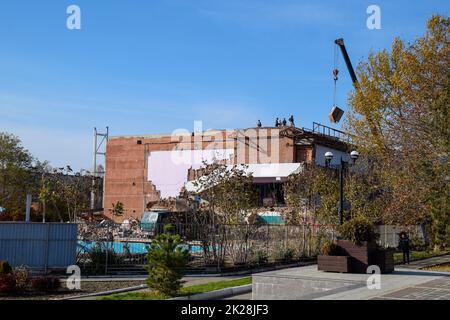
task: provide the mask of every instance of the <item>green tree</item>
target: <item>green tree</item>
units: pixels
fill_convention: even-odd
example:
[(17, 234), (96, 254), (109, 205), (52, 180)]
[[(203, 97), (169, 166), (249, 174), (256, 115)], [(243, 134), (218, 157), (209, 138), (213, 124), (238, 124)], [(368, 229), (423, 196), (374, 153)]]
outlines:
[(180, 235), (173, 235), (173, 226), (167, 224), (164, 228), (164, 233), (157, 236), (152, 242), (148, 250), (147, 259), (147, 264), (146, 268), (150, 274), (147, 280), (148, 287), (168, 296), (175, 296), (181, 287), (181, 279), (185, 268), (189, 260), (190, 254), (188, 249), (182, 246)]
[[(48, 166), (39, 171), (39, 190), (38, 196), (47, 217), (47, 221), (75, 221), (81, 213), (89, 209), (90, 203), (90, 193), (92, 189), (92, 177), (88, 174), (82, 174), (82, 172), (74, 172), (70, 166), (59, 168), (51, 168)], [(100, 188), (99, 182), (93, 188)]]
[(338, 223), (338, 182), (336, 172), (332, 169), (319, 167), (314, 164), (306, 164), (300, 173), (289, 176), (283, 187), (286, 203), (291, 210), (285, 213), (284, 217), (287, 223), (296, 224), (304, 222), (310, 222), (329, 223)]
[(30, 170), (33, 164), (33, 158), (29, 152), (23, 147), (20, 139), (12, 134), (6, 133), (0, 133), (0, 206), (6, 209), (5, 215), (8, 219), (15, 220), (22, 220), (25, 210), (25, 200), (27, 192), (31, 192), (30, 183), (32, 176)]
[(119, 216), (123, 215), (125, 211), (123, 202), (118, 201), (114, 204), (113, 202), (111, 210), (109, 209), (112, 215)]

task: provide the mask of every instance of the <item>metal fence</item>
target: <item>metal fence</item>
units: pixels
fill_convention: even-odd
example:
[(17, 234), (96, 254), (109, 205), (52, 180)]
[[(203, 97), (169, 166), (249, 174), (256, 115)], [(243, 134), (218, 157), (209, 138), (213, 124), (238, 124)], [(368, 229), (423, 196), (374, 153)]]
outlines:
[[(192, 258), (187, 269), (192, 272), (201, 272), (222, 270), (243, 267), (287, 263), (315, 257), (320, 254), (323, 244), (336, 238), (335, 226), (306, 224), (302, 225), (209, 225), (187, 224), (173, 224), (173, 233), (180, 235), (184, 246), (190, 250)], [(77, 263), (81, 266), (84, 273), (106, 274), (117, 273), (144, 273), (148, 247), (155, 236), (164, 232), (164, 224), (156, 224), (151, 232), (143, 232), (138, 225), (123, 225), (109, 222), (102, 225), (96, 224), (80, 224), (77, 254)], [(418, 243), (424, 244), (427, 239), (422, 227), (416, 226), (406, 228), (398, 226), (377, 226), (375, 232), (379, 233), (378, 245), (396, 248), (398, 244), (398, 234), (402, 231), (408, 231), (411, 239), (416, 239)]]
[(65, 268), (76, 263), (77, 232), (77, 224), (69, 223), (36, 223), (14, 222), (0, 222), (0, 260), (6, 260), (14, 267), (23, 265), (33, 269), (42, 270), (46, 272), (48, 268)]
[[(296, 226), (274, 225), (214, 225), (174, 224), (174, 233), (180, 235), (184, 245), (190, 250), (192, 259), (189, 264), (190, 271), (204, 271), (208, 269), (221, 269), (242, 266), (287, 263), (298, 261), (302, 258), (315, 257), (320, 251), (322, 245), (335, 237), (334, 227), (320, 225), (302, 225)], [(86, 273), (101, 273), (99, 274), (134, 272), (144, 272), (143, 266), (146, 262), (147, 247), (155, 236), (163, 232), (164, 224), (156, 224), (152, 233), (139, 233), (139, 238), (135, 230), (123, 230), (120, 225), (110, 224), (102, 226), (95, 232), (85, 232), (83, 238), (78, 241), (78, 263)], [(86, 231), (86, 225), (78, 228)]]

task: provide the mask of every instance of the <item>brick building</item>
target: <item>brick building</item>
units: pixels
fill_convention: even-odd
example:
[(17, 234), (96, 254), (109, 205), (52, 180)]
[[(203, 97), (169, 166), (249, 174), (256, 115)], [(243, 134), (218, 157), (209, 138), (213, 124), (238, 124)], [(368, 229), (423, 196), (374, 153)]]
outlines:
[(125, 210), (125, 214), (113, 220), (121, 221), (125, 219), (141, 218), (144, 211), (150, 209), (162, 199), (176, 198), (182, 188), (191, 180), (197, 178), (191, 174), (206, 163), (214, 161), (223, 161), (231, 165), (238, 164), (248, 164), (253, 174), (255, 183), (259, 183), (264, 191), (264, 184), (282, 183), (288, 175), (298, 169), (298, 165), (304, 162), (314, 162), (320, 165), (325, 165), (324, 153), (331, 150), (335, 156), (333, 161), (340, 161), (340, 156), (347, 158), (349, 137), (343, 132), (315, 123), (312, 130), (291, 126), (263, 127), (229, 130), (212, 130), (193, 133), (185, 131), (159, 135), (127, 136), (111, 137), (107, 143), (104, 203), (105, 215), (111, 217), (110, 210), (115, 202), (123, 202)]

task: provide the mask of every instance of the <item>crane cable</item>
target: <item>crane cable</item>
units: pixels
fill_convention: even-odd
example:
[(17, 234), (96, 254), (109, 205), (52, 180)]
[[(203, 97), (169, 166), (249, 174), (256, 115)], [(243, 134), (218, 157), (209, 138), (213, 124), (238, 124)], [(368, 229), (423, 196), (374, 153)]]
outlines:
[(334, 62), (333, 75), (334, 83), (333, 102), (333, 107), (338, 105), (336, 103), (337, 97), (337, 83), (339, 71), (338, 68), (338, 57), (339, 59), (338, 47), (335, 43), (334, 46)]

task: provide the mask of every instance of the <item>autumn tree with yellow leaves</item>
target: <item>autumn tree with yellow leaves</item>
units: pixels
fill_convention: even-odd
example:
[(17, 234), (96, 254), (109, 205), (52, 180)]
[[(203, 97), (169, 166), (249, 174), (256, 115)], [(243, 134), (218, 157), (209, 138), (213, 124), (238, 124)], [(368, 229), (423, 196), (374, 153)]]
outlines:
[(425, 34), (410, 44), (398, 39), (394, 40), (390, 51), (386, 50), (370, 54), (367, 60), (360, 63), (357, 70), (359, 82), (349, 97), (350, 110), (345, 129), (356, 136), (356, 142), (361, 152), (371, 159), (372, 170), (382, 184), (386, 206), (381, 214), (384, 223), (412, 224), (431, 223), (432, 241), (438, 247), (448, 246), (450, 241), (450, 189), (449, 184), (450, 126), (449, 101), (450, 77), (450, 21), (448, 17), (436, 15), (428, 20)]

